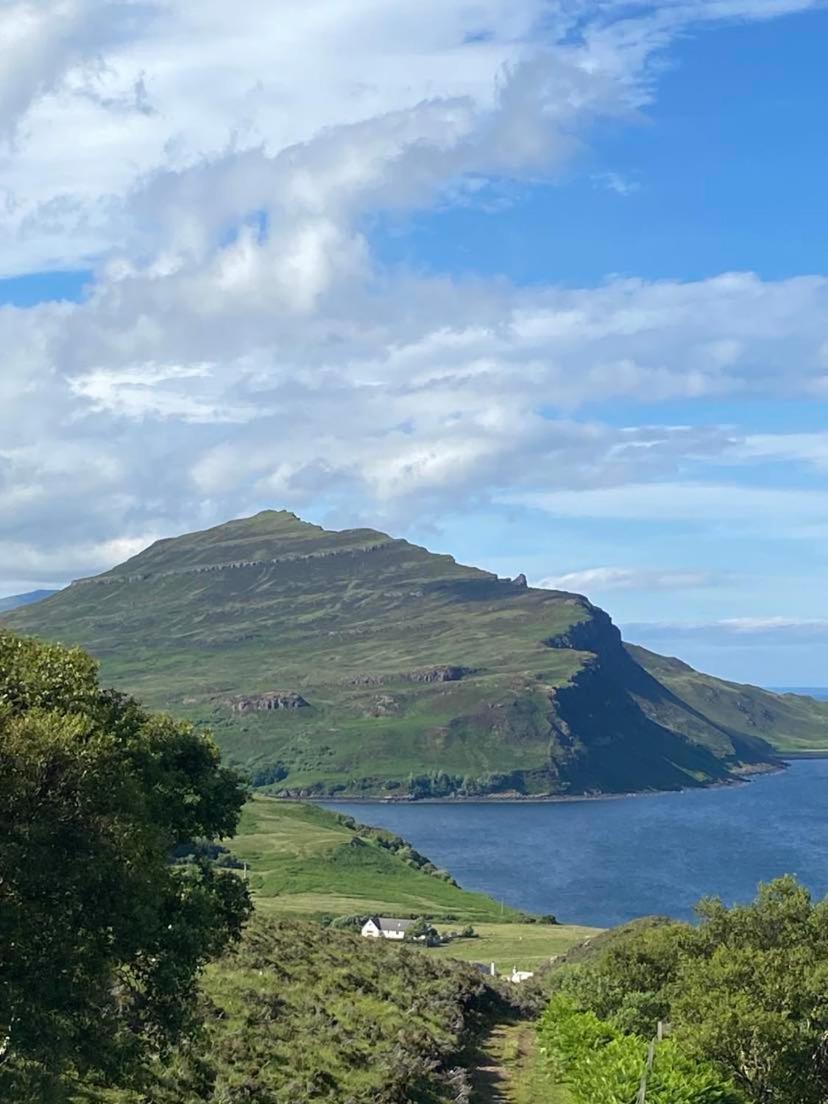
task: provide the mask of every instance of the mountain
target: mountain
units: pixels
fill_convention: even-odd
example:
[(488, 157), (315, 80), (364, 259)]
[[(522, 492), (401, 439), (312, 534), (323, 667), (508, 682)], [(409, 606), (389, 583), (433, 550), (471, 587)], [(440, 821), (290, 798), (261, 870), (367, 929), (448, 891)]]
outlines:
[(55, 590), (39, 590), (23, 594), (0, 598), (0, 613), (9, 611), (45, 600), (46, 599), (59, 592)]
[(627, 645), (627, 650), (640, 665), (689, 705), (724, 727), (751, 732), (771, 744), (777, 751), (785, 753), (816, 753), (828, 750), (828, 701), (822, 699), (826, 691), (804, 689), (796, 693), (788, 691), (772, 692), (753, 686), (730, 682), (699, 673), (679, 659), (663, 657), (637, 646)]
[(528, 587), (522, 577), (509, 581), (373, 530), (326, 531), (285, 512), (267, 512), (197, 533), (158, 542), (117, 568), (4, 617), (2, 622), (20, 630), (85, 646), (102, 660), (104, 679), (155, 706), (212, 726), (229, 761), (250, 767), (254, 784), (293, 796), (329, 794), (411, 796), (499, 794), (578, 794), (705, 785), (776, 763), (773, 745), (828, 744), (828, 705), (741, 688), (696, 674), (684, 665), (625, 645), (608, 615), (579, 595)]

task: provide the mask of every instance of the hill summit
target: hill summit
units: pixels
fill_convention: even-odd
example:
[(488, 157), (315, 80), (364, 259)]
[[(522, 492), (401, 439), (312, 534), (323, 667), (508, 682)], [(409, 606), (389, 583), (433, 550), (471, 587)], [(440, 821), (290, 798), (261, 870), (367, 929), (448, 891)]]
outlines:
[(284, 511), (269, 511), (210, 529), (156, 543), (124, 564), (2, 618), (10, 627), (84, 646), (101, 660), (105, 679), (157, 706), (211, 725), (229, 760), (250, 767), (253, 783), (290, 796), (349, 795), (416, 797), (580, 794), (706, 785), (777, 764), (774, 746), (828, 746), (828, 705), (722, 682), (640, 649), (627, 649), (608, 615), (578, 595), (529, 587), (522, 576), (510, 581), (369, 528), (331, 532)]

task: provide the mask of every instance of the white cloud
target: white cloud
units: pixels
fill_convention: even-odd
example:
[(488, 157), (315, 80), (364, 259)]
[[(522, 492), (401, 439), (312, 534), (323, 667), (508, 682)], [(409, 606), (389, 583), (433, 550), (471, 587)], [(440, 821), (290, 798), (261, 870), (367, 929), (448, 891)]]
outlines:
[(595, 186), (611, 191), (622, 197), (626, 197), (640, 190), (641, 186), (640, 182), (635, 179), (614, 171), (609, 171), (595, 174), (591, 178)]
[(610, 591), (660, 591), (693, 590), (717, 585), (718, 578), (709, 571), (650, 570), (646, 569), (615, 567), (599, 567), (565, 573), (557, 576), (546, 577), (534, 584), (542, 588), (580, 593), (600, 593)]
[(629, 16), (629, 9), (531, 0), (403, 0), (285, 0), (250, 4), (56, 0), (47, 4), (8, 4), (6, 55), (12, 59), (0, 82), (0, 127), (7, 135), (0, 212), (0, 261), (6, 274), (93, 259), (98, 277), (87, 303), (0, 311), (0, 546), (18, 552), (42, 542), (68, 565), (97, 567), (110, 541), (184, 529), (268, 505), (319, 503), (398, 520), (497, 497), (520, 498), (567, 516), (753, 518), (765, 508), (800, 526), (826, 520), (814, 496), (703, 486), (686, 469), (704, 461), (760, 455), (737, 431), (666, 426), (619, 429), (577, 416), (584, 402), (646, 396), (650, 401), (739, 394), (814, 394), (826, 376), (828, 279), (814, 277), (768, 282), (745, 272), (695, 282), (615, 280), (595, 289), (516, 288), (503, 281), (453, 281), (382, 269), (372, 255), (362, 219), (376, 211), (469, 199), (489, 178), (530, 179), (556, 173), (586, 141), (594, 119), (636, 113), (653, 94), (654, 59), (675, 33), (695, 22), (731, 17), (762, 18), (809, 5), (755, 1), (666, 3), (648, 15)]
[(622, 486), (534, 493), (522, 496), (522, 502), (562, 518), (591, 518), (643, 522), (684, 522), (693, 524), (752, 527), (776, 536), (797, 535), (810, 536), (810, 527), (828, 524), (828, 500), (822, 490), (782, 489), (744, 485), (695, 482), (653, 482), (649, 483), (628, 483)]
[(733, 448), (732, 455), (737, 460), (797, 461), (820, 470), (828, 469), (828, 433), (782, 433), (778, 434), (749, 434)]
[[(137, 554), (158, 538), (158, 534), (147, 533), (137, 537), (114, 539), (93, 544), (76, 544), (68, 548), (62, 544), (49, 548), (42, 543), (32, 544), (10, 541), (0, 542), (0, 578), (20, 580), (24, 589), (41, 586), (61, 587), (72, 581), (74, 577), (105, 570)], [(13, 587), (5, 583), (4, 592), (12, 593)]]
[(760, 647), (766, 645), (781, 647), (828, 643), (828, 619), (801, 619), (780, 616), (764, 618), (736, 618), (705, 622), (651, 622), (629, 623), (623, 626), (624, 637), (633, 642), (646, 642), (655, 646), (670, 642), (700, 642), (711, 646), (726, 647)]

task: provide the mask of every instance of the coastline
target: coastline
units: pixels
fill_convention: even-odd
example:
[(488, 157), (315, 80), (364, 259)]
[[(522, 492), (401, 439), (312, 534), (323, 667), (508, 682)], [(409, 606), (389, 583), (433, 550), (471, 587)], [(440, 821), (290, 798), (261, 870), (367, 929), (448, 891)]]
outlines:
[[(554, 804), (609, 801), (707, 791), (717, 789), (734, 788), (749, 784), (754, 779), (784, 772), (787, 767), (787, 761), (797, 757), (787, 755), (777, 763), (756, 764), (734, 772), (733, 777), (698, 786), (688, 786), (673, 790), (657, 789), (645, 789), (632, 791), (573, 794), (522, 795), (514, 792), (502, 794), (478, 795), (469, 797), (453, 796), (444, 798), (376, 797), (339, 795), (334, 797), (311, 795), (300, 797), (289, 797), (270, 795), (274, 800), (290, 803), (308, 803), (320, 805), (335, 805), (340, 804), (374, 806), (383, 805), (419, 806), (424, 805), (503, 805)], [(797, 758), (828, 758), (828, 751), (820, 755), (802, 755)]]

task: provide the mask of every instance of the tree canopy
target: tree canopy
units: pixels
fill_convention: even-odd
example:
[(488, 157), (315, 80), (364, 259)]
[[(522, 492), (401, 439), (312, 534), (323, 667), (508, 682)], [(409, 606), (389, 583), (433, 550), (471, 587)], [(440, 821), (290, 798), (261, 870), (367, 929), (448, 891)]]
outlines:
[(162, 1053), (193, 1025), (197, 979), (202, 965), (238, 937), (251, 908), (246, 887), (238, 877), (200, 860), (182, 866), (170, 864), (170, 851), (189, 840), (212, 840), (233, 835), (245, 795), (237, 775), (221, 766), (217, 748), (206, 735), (170, 717), (149, 713), (132, 699), (99, 687), (96, 663), (84, 652), (0, 632), (0, 1098), (19, 1101), (60, 1100), (63, 1087), (75, 1077), (94, 1077), (104, 1084), (134, 1084), (148, 1055)]
[(828, 900), (818, 903), (789, 875), (761, 887), (754, 903), (728, 908), (718, 899), (705, 899), (698, 905), (699, 925), (670, 924), (639, 931), (618, 940), (594, 961), (562, 971), (556, 984), (577, 1011), (593, 1013), (605, 1024), (632, 1036), (651, 1038), (659, 1020), (671, 1023), (673, 1041), (687, 1057), (713, 1064), (748, 1100), (763, 1104), (823, 1104), (828, 1097)]

